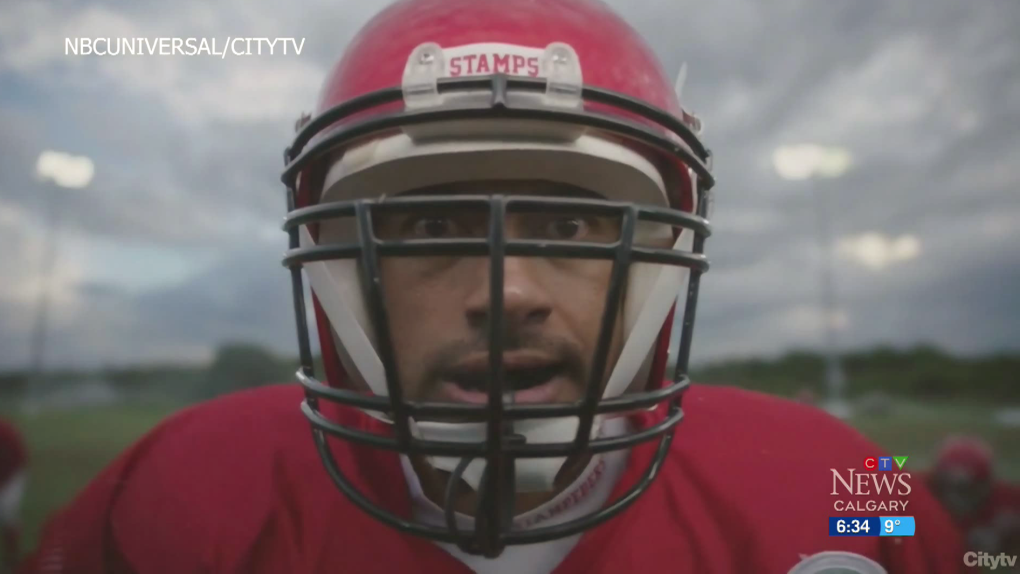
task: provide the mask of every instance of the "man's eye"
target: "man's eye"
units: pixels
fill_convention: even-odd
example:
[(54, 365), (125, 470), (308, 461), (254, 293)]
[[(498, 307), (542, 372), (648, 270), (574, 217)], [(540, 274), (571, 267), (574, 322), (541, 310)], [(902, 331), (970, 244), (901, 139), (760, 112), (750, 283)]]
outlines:
[(456, 230), (454, 223), (449, 218), (441, 217), (423, 217), (411, 222), (410, 229), (410, 235), (415, 238), (440, 238), (447, 237), (454, 234)]
[(564, 240), (579, 239), (585, 237), (589, 231), (589, 224), (585, 219), (578, 217), (564, 217), (554, 219), (548, 222), (546, 232), (547, 237), (557, 240)]

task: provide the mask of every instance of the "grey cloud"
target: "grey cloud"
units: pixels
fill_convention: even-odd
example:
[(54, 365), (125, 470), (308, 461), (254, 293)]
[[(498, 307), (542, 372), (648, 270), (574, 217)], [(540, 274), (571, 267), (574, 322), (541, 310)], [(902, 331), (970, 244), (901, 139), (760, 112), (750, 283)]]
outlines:
[(0, 150), (13, 150), (1, 159), (4, 176), (0, 183), (5, 199), (39, 215), (46, 208), (41, 195), (48, 193), (59, 197), (64, 225), (93, 235), (184, 246), (221, 241), (238, 227), (263, 222), (268, 225), (280, 219), (285, 194), (277, 176), (282, 168), (283, 131), (277, 126), (262, 124), (243, 126), (223, 125), (211, 127), (207, 132), (195, 133), (171, 124), (138, 121), (142, 110), (126, 114), (116, 103), (98, 104), (88, 117), (74, 115), (71, 126), (81, 131), (90, 141), (81, 149), (64, 150), (91, 156), (97, 166), (95, 179), (86, 190), (57, 190), (31, 176), (36, 156), (45, 147), (33, 142), (34, 125), (42, 117), (25, 115), (0, 134)]
[[(666, 41), (654, 44), (671, 71), (688, 59), (687, 103), (707, 118), (709, 144), (714, 148), (719, 180), (715, 217), (720, 230), (707, 244), (714, 269), (705, 277), (694, 357), (781, 351), (792, 345), (814, 346), (811, 333), (782, 333), (784, 316), (816, 300), (817, 268), (811, 257), (815, 221), (809, 192), (827, 194), (835, 235), (878, 231), (892, 235), (919, 234), (925, 249), (920, 260), (875, 275), (840, 260), (842, 303), (852, 319), (846, 342), (855, 345), (930, 339), (956, 349), (1016, 348), (1017, 328), (981, 309), (1017, 309), (1018, 296), (998, 283), (1016, 275), (1017, 262), (1003, 254), (1017, 243), (1015, 234), (981, 242), (975, 237), (988, 213), (1020, 218), (1017, 190), (1020, 172), (1008, 158), (1017, 157), (1020, 127), (1019, 107), (1008, 99), (1020, 79), (1020, 42), (1014, 34), (1020, 13), (1016, 4), (1000, 2), (978, 6), (947, 2), (883, 4), (853, 2), (744, 4), (718, 2), (672, 13), (663, 6), (636, 17), (639, 30)], [(835, 97), (834, 87), (868, 69), (871, 84), (846, 85), (845, 103), (853, 104), (858, 91), (918, 97), (928, 111), (911, 120), (851, 133), (851, 140), (826, 138), (834, 118), (825, 116), (818, 97)], [(848, 146), (858, 161), (844, 179), (816, 182), (782, 182), (772, 172), (768, 161), (774, 146), (805, 141)], [(885, 52), (912, 38), (931, 49), (916, 64), (919, 71), (884, 65)], [(953, 123), (972, 110), (979, 119), (969, 134)], [(894, 306), (898, 315), (920, 319), (879, 326)], [(930, 91), (921, 82), (931, 76), (946, 80), (940, 91)], [(751, 225), (756, 210), (769, 220), (766, 225)], [(742, 225), (728, 225), (728, 214), (741, 218)]]
[[(105, 284), (86, 283), (77, 286), (75, 294), (79, 301), (72, 314), (52, 318), (49, 330), (46, 363), (49, 367), (66, 366), (97, 367), (108, 364), (175, 361), (190, 362), (205, 360), (213, 348), (223, 341), (252, 341), (288, 355), (296, 355), (293, 312), (289, 295), (289, 275), (279, 262), (284, 247), (282, 241), (279, 247), (267, 244), (236, 247), (223, 253), (213, 264), (184, 282), (141, 293), (134, 293)], [(26, 364), (28, 349), (26, 333), (0, 329), (0, 364), (14, 368)], [(0, 304), (0, 321), (27, 324), (31, 308), (20, 309)]]

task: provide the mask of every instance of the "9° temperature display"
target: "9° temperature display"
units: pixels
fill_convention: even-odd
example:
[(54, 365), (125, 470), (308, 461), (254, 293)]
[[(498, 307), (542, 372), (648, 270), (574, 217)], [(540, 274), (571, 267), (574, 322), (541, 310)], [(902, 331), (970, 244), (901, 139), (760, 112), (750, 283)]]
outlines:
[(914, 517), (829, 517), (829, 536), (913, 536), (915, 532), (915, 526)]

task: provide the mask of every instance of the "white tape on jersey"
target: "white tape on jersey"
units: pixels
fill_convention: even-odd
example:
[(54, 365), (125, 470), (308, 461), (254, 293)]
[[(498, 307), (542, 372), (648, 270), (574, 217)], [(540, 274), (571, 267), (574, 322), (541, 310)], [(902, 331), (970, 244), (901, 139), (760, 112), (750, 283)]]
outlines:
[(16, 472), (5, 484), (0, 485), (0, 525), (5, 526), (17, 526), (19, 522), (21, 505), (26, 487), (27, 483), (27, 472), (23, 470)]
[(859, 554), (843, 551), (828, 551), (806, 557), (790, 570), (788, 574), (887, 574), (886, 570), (879, 564), (871, 559)]

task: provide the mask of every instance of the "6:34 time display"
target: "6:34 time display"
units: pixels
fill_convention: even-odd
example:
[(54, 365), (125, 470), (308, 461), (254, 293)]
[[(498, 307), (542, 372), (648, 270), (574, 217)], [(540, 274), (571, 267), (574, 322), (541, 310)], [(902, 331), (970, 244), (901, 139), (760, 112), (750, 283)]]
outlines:
[(840, 519), (836, 521), (836, 531), (840, 534), (870, 534), (870, 523), (869, 519), (851, 518), (849, 519)]

